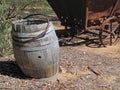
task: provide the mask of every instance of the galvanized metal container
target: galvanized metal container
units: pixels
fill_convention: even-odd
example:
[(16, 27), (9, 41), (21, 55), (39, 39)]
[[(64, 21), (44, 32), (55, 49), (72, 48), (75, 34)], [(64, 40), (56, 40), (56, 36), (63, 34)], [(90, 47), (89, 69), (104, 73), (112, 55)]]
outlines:
[[(39, 20), (29, 20), (31, 21), (26, 20), (22, 19), (24, 20), (18, 20), (13, 22), (12, 36), (13, 40), (13, 48), (16, 61), (19, 66), (24, 74), (31, 77), (38, 78), (48, 78), (55, 75), (59, 73), (59, 48), (58, 39), (54, 30), (53, 24), (50, 22), (48, 26), (48, 22), (43, 22)], [(47, 29), (49, 30), (46, 30)], [(41, 35), (42, 34), (44, 35)], [(41, 37), (38, 37), (39, 36)]]

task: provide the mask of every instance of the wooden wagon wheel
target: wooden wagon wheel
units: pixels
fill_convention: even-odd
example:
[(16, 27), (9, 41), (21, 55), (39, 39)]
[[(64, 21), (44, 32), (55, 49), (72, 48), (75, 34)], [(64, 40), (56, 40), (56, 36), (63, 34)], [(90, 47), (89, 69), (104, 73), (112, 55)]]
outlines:
[(106, 26), (105, 28), (105, 24), (103, 28), (103, 25), (101, 31), (99, 31), (100, 33), (99, 32), (99, 37), (101, 45), (105, 45), (104, 46), (109, 44), (110, 45), (114, 44), (114, 43), (118, 37), (118, 35), (116, 35), (115, 30), (119, 28), (119, 24), (117, 24), (114, 26), (113, 27), (113, 23), (112, 19), (108, 21), (110, 22), (108, 23), (106, 23), (107, 28)]

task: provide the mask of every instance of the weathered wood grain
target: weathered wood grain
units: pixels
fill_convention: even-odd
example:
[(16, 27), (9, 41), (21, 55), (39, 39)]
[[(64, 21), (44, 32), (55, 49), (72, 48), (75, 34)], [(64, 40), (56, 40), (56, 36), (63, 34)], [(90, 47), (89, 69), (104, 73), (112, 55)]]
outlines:
[[(19, 24), (19, 21), (15, 22), (14, 23), (12, 33), (13, 43), (13, 47), (15, 58), (17, 62), (17, 63), (25, 75), (36, 78), (47, 78), (52, 76), (58, 73), (59, 71), (59, 46), (57, 37), (53, 26), (51, 22), (48, 29), (48, 30), (45, 36), (37, 39), (37, 40), (26, 43), (20, 43), (22, 42), (31, 39), (33, 37), (35, 37), (36, 34), (37, 36), (36, 32), (40, 33), (40, 32), (44, 31), (47, 25), (47, 23), (39, 24), (32, 24), (28, 25), (27, 23), (22, 23), (22, 20)], [(24, 34), (29, 34), (32, 36), (26, 35)], [(31, 35), (33, 34), (33, 36)], [(25, 36), (22, 36), (23, 35)]]

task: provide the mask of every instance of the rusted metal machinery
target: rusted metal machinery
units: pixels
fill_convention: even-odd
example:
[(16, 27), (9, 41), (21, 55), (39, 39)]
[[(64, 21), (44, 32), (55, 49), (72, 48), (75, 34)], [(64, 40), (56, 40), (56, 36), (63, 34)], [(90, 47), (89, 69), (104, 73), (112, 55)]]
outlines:
[[(113, 42), (114, 39), (116, 41), (119, 36), (120, 30), (120, 11), (120, 0), (47, 0), (48, 2), (51, 6), (57, 15), (61, 22), (61, 25), (65, 26), (65, 28), (70, 27), (73, 31), (72, 33), (76, 34), (79, 30), (81, 32), (83, 29), (86, 33), (86, 31), (93, 30), (97, 30), (99, 31), (99, 35), (100, 45), (105, 45), (104, 39), (105, 41), (106, 37), (109, 37), (109, 42), (111, 46)], [(103, 33), (106, 33), (104, 36)]]

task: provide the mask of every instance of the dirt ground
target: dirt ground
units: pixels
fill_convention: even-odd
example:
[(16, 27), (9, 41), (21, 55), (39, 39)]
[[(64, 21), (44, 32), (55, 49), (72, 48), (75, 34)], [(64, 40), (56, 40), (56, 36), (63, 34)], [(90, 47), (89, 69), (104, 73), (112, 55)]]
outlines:
[[(70, 41), (76, 42), (74, 43), (78, 42), (76, 43), (84, 43), (79, 45), (80, 46), (79, 49), (80, 50), (91, 53), (93, 53), (108, 57), (113, 58), (120, 58), (120, 53), (119, 55), (120, 52), (120, 48), (119, 50), (120, 44), (120, 40), (117, 40), (119, 41), (114, 44), (114, 42), (112, 46), (108, 45), (110, 44), (106, 45), (108, 47), (100, 47), (99, 49), (98, 45), (93, 44), (93, 46), (89, 46), (89, 44), (87, 47), (86, 42), (86, 41), (78, 37), (79, 38), (76, 38)], [(62, 30), (66, 29), (65, 28), (65, 27), (60, 25), (60, 22), (53, 22), (55, 30), (59, 30), (57, 31)], [(93, 36), (85, 35), (79, 35), (83, 37), (83, 38), (87, 37), (91, 38), (91, 37), (95, 38)], [(78, 47), (75, 48), (78, 50)]]
[[(120, 48), (119, 50), (120, 45), (119, 43), (116, 45), (104, 47), (100, 47), (100, 48), (86, 46), (86, 42), (85, 44), (84, 41), (77, 38), (74, 39), (80, 43), (81, 44), (77, 45), (62, 45), (60, 48), (60, 67), (62, 71), (60, 74), (60, 76), (56, 78), (51, 81), (42, 81), (41, 83), (40, 79), (29, 78), (24, 75), (19, 68), (14, 60), (13, 55), (10, 59), (0, 58), (0, 90), (120, 90)], [(64, 40), (63, 38), (59, 40), (61, 41)], [(60, 27), (61, 29), (64, 27)], [(57, 28), (56, 26), (55, 29)]]

